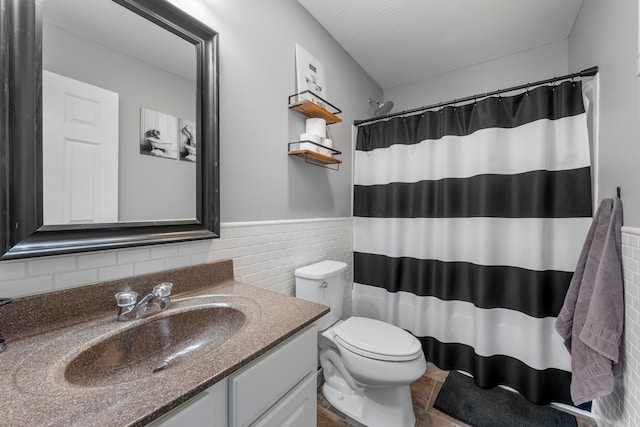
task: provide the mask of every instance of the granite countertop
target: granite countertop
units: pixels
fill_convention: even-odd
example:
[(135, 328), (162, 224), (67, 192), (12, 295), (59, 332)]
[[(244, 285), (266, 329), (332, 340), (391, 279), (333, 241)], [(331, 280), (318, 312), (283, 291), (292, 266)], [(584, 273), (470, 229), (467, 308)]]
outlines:
[[(18, 299), (0, 310), (0, 332), (7, 340), (7, 350), (0, 354), (0, 402), (3, 425), (118, 426), (140, 426), (152, 421), (247, 364), (328, 312), (328, 307), (233, 281), (231, 260), (218, 263), (180, 269), (63, 291)], [(152, 374), (149, 366), (158, 364), (158, 360), (136, 361), (114, 375), (116, 384), (99, 376), (113, 368), (100, 366), (101, 361), (90, 356), (93, 366), (89, 369), (75, 368), (73, 372), (66, 370), (70, 362), (94, 345), (114, 336), (118, 339), (131, 329), (174, 313), (200, 309), (205, 306), (230, 308), (238, 315), (240, 331), (229, 338), (222, 329), (214, 334), (220, 334), (217, 342), (202, 345), (187, 354), (176, 357), (167, 369)], [(144, 319), (121, 323), (116, 320), (114, 290), (134, 289), (144, 296), (156, 282), (174, 281), (174, 295), (169, 309)], [(121, 343), (119, 348), (147, 345), (137, 341)], [(190, 322), (202, 337), (202, 322)], [(105, 295), (112, 299), (104, 304)], [(117, 359), (121, 354), (111, 355)]]

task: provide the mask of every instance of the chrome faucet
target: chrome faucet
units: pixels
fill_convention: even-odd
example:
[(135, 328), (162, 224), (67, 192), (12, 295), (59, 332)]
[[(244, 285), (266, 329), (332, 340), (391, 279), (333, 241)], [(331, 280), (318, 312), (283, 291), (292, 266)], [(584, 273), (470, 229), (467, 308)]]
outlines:
[(126, 321), (138, 319), (146, 317), (153, 313), (167, 309), (170, 304), (170, 297), (173, 283), (169, 282), (163, 282), (153, 287), (152, 291), (146, 295), (138, 302), (137, 300), (138, 294), (134, 291), (122, 291), (115, 294), (116, 301), (119, 308), (117, 319), (119, 321)]
[[(0, 306), (2, 306), (11, 303), (13, 300), (10, 298), (0, 298)], [(4, 339), (0, 338), (0, 352), (3, 352), (6, 348), (6, 343)]]

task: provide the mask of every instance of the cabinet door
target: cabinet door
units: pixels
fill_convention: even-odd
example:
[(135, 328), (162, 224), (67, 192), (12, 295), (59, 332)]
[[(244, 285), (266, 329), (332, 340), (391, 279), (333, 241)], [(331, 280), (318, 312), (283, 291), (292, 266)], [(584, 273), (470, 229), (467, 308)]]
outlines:
[(260, 427), (308, 427), (316, 425), (317, 415), (316, 374), (312, 373), (301, 383), (272, 408), (269, 412), (251, 426)]
[(226, 378), (194, 397), (148, 425), (150, 427), (226, 427), (228, 410), (227, 387), (228, 382)]
[(229, 417), (230, 427), (245, 427), (254, 422), (266, 412), (310, 374), (316, 372), (317, 348), (317, 334), (315, 326), (311, 326), (294, 336), (229, 378)]

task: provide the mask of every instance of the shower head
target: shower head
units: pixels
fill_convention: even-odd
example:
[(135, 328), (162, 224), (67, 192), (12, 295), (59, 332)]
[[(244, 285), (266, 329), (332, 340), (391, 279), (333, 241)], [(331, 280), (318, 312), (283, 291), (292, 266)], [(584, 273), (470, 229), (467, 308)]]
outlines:
[(379, 117), (388, 114), (392, 109), (394, 105), (392, 101), (387, 101), (379, 102), (373, 99), (369, 98), (369, 104), (375, 107), (376, 109), (373, 116), (375, 117)]

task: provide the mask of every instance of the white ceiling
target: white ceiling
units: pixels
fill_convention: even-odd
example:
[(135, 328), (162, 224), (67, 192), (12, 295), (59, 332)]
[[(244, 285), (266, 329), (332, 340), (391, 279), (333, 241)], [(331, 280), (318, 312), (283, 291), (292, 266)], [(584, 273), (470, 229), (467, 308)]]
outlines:
[(573, 24), (582, 4), (582, 0), (298, 0), (328, 31), (383, 89), (418, 80), (566, 39), (570, 34)]

